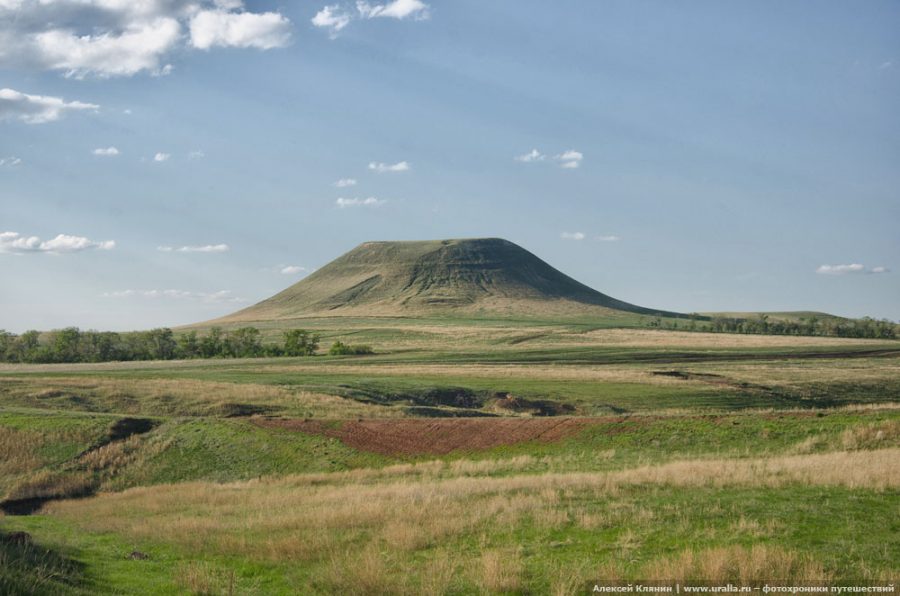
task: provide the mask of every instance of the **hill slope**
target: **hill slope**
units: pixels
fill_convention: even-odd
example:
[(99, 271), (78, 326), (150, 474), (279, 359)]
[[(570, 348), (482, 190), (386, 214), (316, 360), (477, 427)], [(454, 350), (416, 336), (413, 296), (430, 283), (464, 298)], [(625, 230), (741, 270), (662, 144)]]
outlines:
[(628, 313), (669, 315), (673, 314), (637, 306), (609, 297), (567, 276), (516, 244), (497, 238), (402, 242), (366, 242), (321, 268), (299, 282), (272, 297), (217, 321), (223, 323), (273, 320), (312, 316), (420, 316), (432, 314), (446, 315), (603, 316)]

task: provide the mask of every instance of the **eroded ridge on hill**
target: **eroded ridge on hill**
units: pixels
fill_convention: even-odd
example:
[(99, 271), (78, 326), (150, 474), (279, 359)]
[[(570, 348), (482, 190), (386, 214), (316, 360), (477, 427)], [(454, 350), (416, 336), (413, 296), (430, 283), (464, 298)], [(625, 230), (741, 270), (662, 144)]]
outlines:
[(267, 300), (216, 321), (222, 323), (287, 319), (309, 316), (418, 316), (429, 313), (470, 315), (474, 314), (559, 316), (610, 315), (629, 313), (656, 315), (672, 315), (676, 314), (640, 307), (605, 295), (564, 274), (520, 246), (498, 238), (401, 242), (366, 242), (321, 268), (299, 282)]
[(280, 428), (335, 438), (356, 449), (390, 456), (443, 455), (453, 452), (478, 451), (532, 441), (555, 442), (572, 436), (588, 426), (614, 420), (607, 418), (548, 417), (544, 418), (476, 418), (364, 420), (346, 421), (338, 423), (316, 420), (254, 419), (254, 423), (265, 428)]

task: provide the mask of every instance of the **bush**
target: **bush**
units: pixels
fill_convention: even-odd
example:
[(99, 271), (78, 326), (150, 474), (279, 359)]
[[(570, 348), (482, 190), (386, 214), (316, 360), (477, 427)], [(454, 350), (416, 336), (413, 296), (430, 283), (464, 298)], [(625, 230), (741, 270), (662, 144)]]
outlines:
[(351, 345), (338, 341), (336, 341), (329, 350), (329, 355), (362, 355), (373, 354), (374, 352), (371, 346), (365, 345)]

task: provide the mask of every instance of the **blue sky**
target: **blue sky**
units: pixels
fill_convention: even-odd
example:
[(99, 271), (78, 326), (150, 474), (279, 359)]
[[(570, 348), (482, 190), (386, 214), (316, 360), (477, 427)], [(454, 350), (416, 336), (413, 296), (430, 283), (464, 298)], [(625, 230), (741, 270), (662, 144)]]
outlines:
[(900, 184), (900, 5), (896, 2), (535, 2), (253, 2), (230, 0), (42, 0), (0, 0), (0, 328), (17, 331), (76, 325), (85, 328), (128, 329), (178, 325), (219, 316), (267, 297), (363, 241), (498, 236), (518, 243), (580, 281), (630, 303), (681, 311), (818, 310), (849, 316), (900, 317)]

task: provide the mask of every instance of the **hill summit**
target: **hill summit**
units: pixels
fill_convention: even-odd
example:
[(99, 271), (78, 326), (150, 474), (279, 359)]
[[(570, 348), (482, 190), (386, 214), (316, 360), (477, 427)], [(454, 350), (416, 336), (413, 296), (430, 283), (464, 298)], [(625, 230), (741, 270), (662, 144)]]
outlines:
[(421, 241), (365, 242), (274, 296), (222, 319), (217, 322), (261, 321), (313, 316), (426, 316), (432, 314), (470, 316), (608, 316), (621, 312), (660, 315), (672, 314), (636, 306), (605, 295), (562, 273), (520, 246), (498, 238)]

